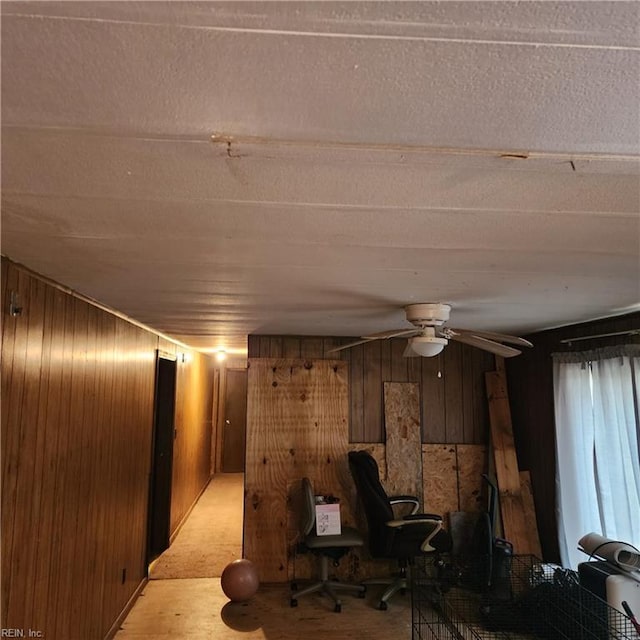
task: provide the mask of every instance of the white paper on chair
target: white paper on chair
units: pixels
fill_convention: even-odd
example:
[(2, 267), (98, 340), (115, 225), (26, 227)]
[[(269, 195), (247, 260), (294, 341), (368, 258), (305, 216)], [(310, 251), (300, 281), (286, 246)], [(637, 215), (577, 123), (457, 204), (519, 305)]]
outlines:
[(316, 510), (316, 533), (318, 536), (327, 535), (341, 535), (341, 529), (340, 506), (337, 502), (332, 504), (317, 504), (315, 508)]

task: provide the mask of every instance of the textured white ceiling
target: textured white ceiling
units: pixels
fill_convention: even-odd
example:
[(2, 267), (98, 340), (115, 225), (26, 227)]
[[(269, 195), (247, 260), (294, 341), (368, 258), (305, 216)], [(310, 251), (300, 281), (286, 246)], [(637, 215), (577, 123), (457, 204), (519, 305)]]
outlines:
[(452, 325), (521, 333), (624, 312), (640, 302), (640, 2), (539, 2), (262, 2), (2, 2), (2, 252), (27, 266), (198, 348), (243, 348), (248, 333), (354, 335), (404, 326), (404, 303), (436, 300), (452, 304)]

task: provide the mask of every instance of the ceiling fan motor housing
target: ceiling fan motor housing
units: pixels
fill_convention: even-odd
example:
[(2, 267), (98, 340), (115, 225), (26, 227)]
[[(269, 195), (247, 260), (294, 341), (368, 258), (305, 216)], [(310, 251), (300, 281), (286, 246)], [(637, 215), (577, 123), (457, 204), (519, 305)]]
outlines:
[(449, 319), (451, 307), (447, 304), (433, 303), (419, 303), (405, 306), (406, 320), (417, 326), (440, 326)]

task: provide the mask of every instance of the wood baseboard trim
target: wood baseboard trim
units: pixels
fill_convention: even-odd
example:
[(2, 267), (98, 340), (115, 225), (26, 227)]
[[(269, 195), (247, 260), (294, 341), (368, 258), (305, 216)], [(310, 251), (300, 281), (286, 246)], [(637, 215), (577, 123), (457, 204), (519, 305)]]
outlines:
[(104, 638), (104, 640), (112, 640), (112, 639), (120, 628), (125, 619), (131, 610), (142, 591), (149, 581), (145, 576), (135, 590), (123, 609), (116, 619)]
[(193, 501), (191, 505), (174, 530), (170, 535), (169, 541), (171, 546), (183, 526), (190, 515), (193, 509), (202, 495), (209, 485), (214, 475), (211, 475), (208, 480), (204, 485), (197, 495)]

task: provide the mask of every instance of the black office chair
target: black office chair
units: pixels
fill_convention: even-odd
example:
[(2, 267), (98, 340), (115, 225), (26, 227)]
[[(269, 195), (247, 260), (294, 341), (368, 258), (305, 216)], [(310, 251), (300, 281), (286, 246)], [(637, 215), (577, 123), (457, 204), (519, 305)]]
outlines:
[(363, 546), (364, 542), (363, 538), (357, 530), (349, 527), (341, 527), (341, 535), (316, 535), (315, 498), (311, 482), (305, 477), (302, 481), (302, 508), (301, 531), (303, 538), (302, 547), (320, 557), (320, 580), (298, 591), (296, 583), (292, 583), (291, 607), (296, 607), (298, 603), (297, 599), (301, 596), (320, 591), (330, 596), (334, 602), (334, 611), (340, 613), (342, 604), (334, 590), (347, 590), (355, 593), (360, 597), (364, 597), (367, 588), (362, 585), (355, 585), (329, 580), (329, 558), (337, 565), (338, 560), (349, 552), (351, 548)]
[[(378, 609), (386, 610), (388, 600), (398, 591), (404, 592), (408, 587), (408, 566), (413, 563), (415, 557), (427, 554), (451, 551), (452, 543), (450, 535), (442, 529), (442, 517), (438, 515), (417, 513), (419, 502), (415, 496), (388, 496), (380, 481), (377, 462), (368, 451), (353, 451), (348, 454), (350, 470), (354, 480), (358, 496), (363, 506), (368, 526), (370, 553), (375, 558), (392, 558), (397, 560), (400, 574), (395, 578), (368, 581), (364, 584), (385, 584), (389, 585), (380, 598)], [(394, 514), (393, 505), (413, 504), (412, 513), (398, 519)]]

